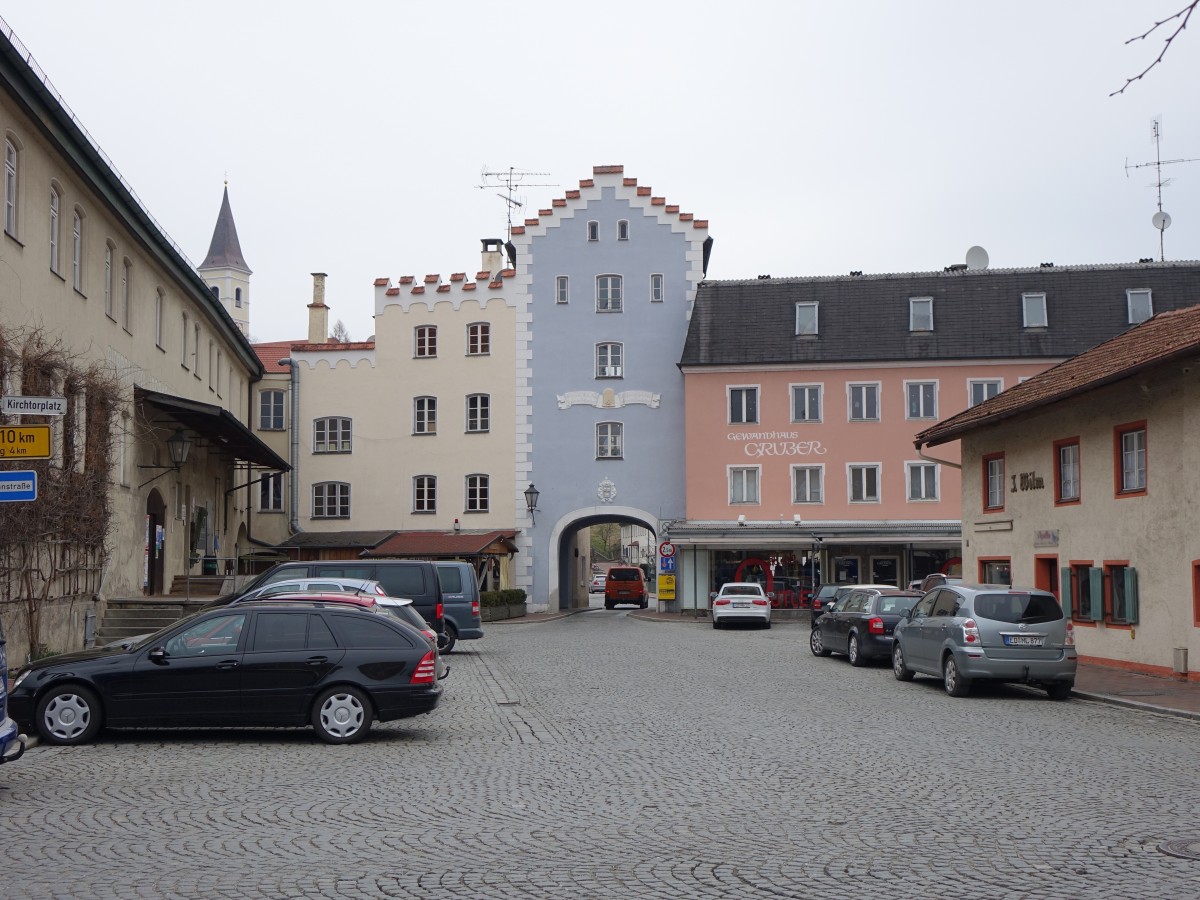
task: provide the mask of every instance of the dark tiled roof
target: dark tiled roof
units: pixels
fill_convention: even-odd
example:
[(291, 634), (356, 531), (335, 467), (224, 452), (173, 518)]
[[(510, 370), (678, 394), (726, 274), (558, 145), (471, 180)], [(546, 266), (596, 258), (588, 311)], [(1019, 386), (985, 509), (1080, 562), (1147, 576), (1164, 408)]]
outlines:
[(208, 253), (204, 261), (198, 268), (202, 270), (209, 268), (233, 268), (251, 272), (243, 256), (229, 202), (227, 185), (224, 190), (223, 200)]
[(1200, 305), (1162, 313), (1123, 333), (1002, 392), (994, 397), (918, 433), (915, 439), (916, 446), (933, 446), (957, 439), (971, 430), (1076, 396), (1129, 377), (1148, 368), (1173, 360), (1200, 357)]
[[(1178, 309), (1200, 301), (1200, 261), (953, 271), (925, 273), (710, 281), (700, 284), (681, 361), (682, 366), (754, 365), (975, 359), (1062, 358), (1074, 356), (1128, 328), (1126, 289), (1150, 288), (1156, 312)], [(1022, 318), (1022, 293), (1045, 293), (1049, 324), (1047, 329), (1025, 329)], [(909, 298), (913, 297), (933, 297), (934, 332), (909, 333)], [(815, 301), (819, 304), (819, 337), (795, 336), (795, 303)]]
[(516, 552), (513, 540), (517, 532), (511, 531), (448, 532), (444, 531), (407, 531), (393, 533), (391, 537), (362, 555), (367, 558), (388, 557), (405, 557), (424, 558), (469, 556), (481, 554), (494, 544), (500, 544), (505, 552)]
[(353, 547), (374, 548), (395, 533), (392, 529), (379, 531), (302, 532), (298, 532), (276, 546), (283, 548), (296, 548), (325, 549)]

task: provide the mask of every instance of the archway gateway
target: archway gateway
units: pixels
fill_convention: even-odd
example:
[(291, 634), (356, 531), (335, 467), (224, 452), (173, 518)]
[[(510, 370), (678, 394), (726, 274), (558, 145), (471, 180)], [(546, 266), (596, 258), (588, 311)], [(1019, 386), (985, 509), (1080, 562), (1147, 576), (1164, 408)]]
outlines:
[[(638, 526), (657, 536), (659, 524), (657, 518), (641, 510), (622, 508), (607, 508), (602, 511), (583, 510), (564, 516), (552, 533), (548, 557), (549, 584), (556, 587), (557, 603), (551, 598), (550, 608), (565, 609), (588, 605), (588, 586), (591, 578), (590, 551), (587, 547), (581, 551), (579, 538), (580, 532), (593, 526), (609, 523)], [(637, 565), (644, 561), (621, 558), (621, 563)], [(657, 572), (657, 557), (653, 554), (649, 560)], [(649, 543), (652, 549), (655, 543), (652, 539)]]

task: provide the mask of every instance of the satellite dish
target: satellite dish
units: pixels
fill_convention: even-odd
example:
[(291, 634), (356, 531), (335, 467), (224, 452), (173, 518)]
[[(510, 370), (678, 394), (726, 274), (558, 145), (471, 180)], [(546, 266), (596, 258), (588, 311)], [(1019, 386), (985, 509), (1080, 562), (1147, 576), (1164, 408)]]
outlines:
[(984, 248), (976, 245), (971, 247), (966, 254), (966, 265), (969, 270), (979, 270), (986, 269), (989, 264), (989, 258), (988, 254)]
[(1170, 215), (1163, 211), (1159, 211), (1154, 214), (1152, 218), (1152, 223), (1154, 227), (1161, 231), (1165, 231), (1168, 228), (1172, 221)]

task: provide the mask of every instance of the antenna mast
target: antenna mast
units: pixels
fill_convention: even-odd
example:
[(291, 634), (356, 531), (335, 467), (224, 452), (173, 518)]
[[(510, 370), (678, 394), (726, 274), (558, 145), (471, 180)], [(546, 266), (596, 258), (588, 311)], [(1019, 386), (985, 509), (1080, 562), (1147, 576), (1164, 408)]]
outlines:
[(556, 187), (558, 184), (525, 182), (524, 178), (548, 176), (550, 173), (528, 172), (510, 167), (505, 171), (489, 171), (485, 163), (481, 172), (481, 178), (485, 183), (476, 186), (480, 189), (493, 189), (500, 186), (505, 191), (496, 195), (505, 201), (507, 217), (506, 240), (511, 240), (513, 211), (524, 206), (524, 202), (516, 199), (513, 195), (516, 187), (536, 187), (541, 186)]
[(1126, 167), (1127, 178), (1131, 169), (1136, 169), (1153, 166), (1156, 171), (1157, 211), (1152, 218), (1152, 224), (1160, 231), (1160, 261), (1165, 261), (1164, 244), (1164, 232), (1171, 223), (1171, 216), (1162, 209), (1162, 188), (1170, 184), (1171, 178), (1164, 179), (1162, 175), (1162, 166), (1167, 165), (1200, 161), (1200, 158), (1161, 160), (1160, 144), (1161, 138), (1161, 117), (1156, 117), (1153, 121), (1153, 135), (1156, 151), (1156, 161), (1130, 165), (1127, 160)]

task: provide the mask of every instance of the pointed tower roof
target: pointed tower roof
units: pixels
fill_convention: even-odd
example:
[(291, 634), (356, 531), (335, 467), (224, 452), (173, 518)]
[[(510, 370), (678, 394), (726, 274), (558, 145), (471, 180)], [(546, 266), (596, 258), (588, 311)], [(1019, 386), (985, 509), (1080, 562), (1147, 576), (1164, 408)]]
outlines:
[(199, 266), (200, 270), (215, 268), (236, 268), (251, 273), (242, 253), (229, 201), (227, 184), (226, 183), (221, 207), (208, 253), (203, 263)]

